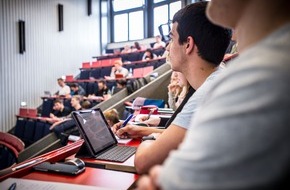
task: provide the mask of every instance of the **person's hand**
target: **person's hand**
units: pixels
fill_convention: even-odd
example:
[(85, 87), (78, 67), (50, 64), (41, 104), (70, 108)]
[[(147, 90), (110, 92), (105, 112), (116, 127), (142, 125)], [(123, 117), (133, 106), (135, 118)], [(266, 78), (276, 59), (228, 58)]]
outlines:
[(175, 92), (179, 90), (180, 87), (177, 82), (172, 82), (174, 83), (170, 83), (167, 88), (168, 88), (168, 91), (173, 93), (174, 95), (175, 93)]
[(117, 129), (116, 135), (120, 138), (140, 138), (144, 136), (144, 134), (142, 134), (142, 128), (144, 127), (133, 125), (126, 125), (125, 127), (121, 128), (118, 130)]
[(155, 166), (149, 171), (149, 175), (142, 176), (138, 181), (137, 185), (137, 189), (140, 190), (155, 190), (160, 189), (160, 188), (157, 182), (160, 172), (162, 168), (162, 166), (158, 165), (156, 166)]
[(50, 118), (54, 118), (55, 116), (55, 115), (51, 113), (49, 114)]
[(117, 130), (119, 130), (119, 129), (123, 123), (123, 121), (121, 121), (117, 123), (112, 126), (111, 129), (114, 134), (116, 134)]
[(144, 123), (150, 126), (158, 126), (160, 122), (161, 119), (159, 117), (155, 117), (151, 116), (148, 120), (148, 116), (146, 115), (142, 116), (139, 118), (139, 121)]

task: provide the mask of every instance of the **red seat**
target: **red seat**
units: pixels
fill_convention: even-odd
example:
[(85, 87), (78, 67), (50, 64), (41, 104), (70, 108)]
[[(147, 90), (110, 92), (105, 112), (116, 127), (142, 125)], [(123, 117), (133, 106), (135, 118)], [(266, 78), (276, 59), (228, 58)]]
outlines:
[(103, 59), (105, 60), (101, 60), (101, 66), (103, 67), (107, 67), (112, 66), (111, 59)]
[(66, 75), (65, 81), (68, 82), (72, 82), (74, 79), (73, 75)]
[(82, 68), (91, 68), (90, 63), (91, 62), (83, 62), (82, 64)]
[(93, 61), (92, 64), (91, 68), (96, 68), (101, 67), (101, 61)]
[(16, 158), (18, 158), (19, 151), (20, 153), (24, 148), (24, 143), (17, 137), (13, 135), (8, 133), (0, 132), (0, 144), (6, 146), (8, 148), (15, 154)]

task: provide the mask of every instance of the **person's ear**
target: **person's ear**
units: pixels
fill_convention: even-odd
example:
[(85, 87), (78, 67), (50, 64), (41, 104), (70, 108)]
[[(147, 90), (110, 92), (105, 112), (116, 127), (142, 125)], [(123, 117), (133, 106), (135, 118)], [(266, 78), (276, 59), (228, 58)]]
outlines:
[(189, 36), (187, 39), (187, 41), (185, 45), (186, 50), (186, 54), (189, 54), (193, 52), (195, 45), (195, 43), (193, 37)]

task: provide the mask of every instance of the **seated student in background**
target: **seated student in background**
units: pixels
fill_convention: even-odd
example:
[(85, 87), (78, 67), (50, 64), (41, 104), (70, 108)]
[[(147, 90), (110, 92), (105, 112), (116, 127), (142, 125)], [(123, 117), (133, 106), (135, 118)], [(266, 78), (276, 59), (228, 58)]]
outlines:
[(132, 52), (141, 51), (145, 48), (142, 48), (140, 44), (138, 43), (140, 42), (134, 42), (134, 44), (132, 47), (131, 46)]
[(70, 114), (71, 112), (70, 108), (66, 106), (64, 106), (63, 101), (58, 99), (54, 101), (53, 106), (53, 111), (54, 112), (50, 113), (50, 118), (55, 121), (61, 120), (61, 118), (66, 116)]
[(129, 46), (131, 45), (125, 45), (123, 50), (121, 51), (122, 55), (124, 53), (131, 53), (132, 51), (131, 47)]
[(290, 132), (289, 124), (290, 102), (289, 96), (290, 90), (290, 53), (290, 0), (278, 0), (265, 2), (261, 0), (236, 1), (224, 0), (212, 1), (207, 8), (207, 15), (214, 22), (223, 26), (238, 29), (237, 38), (239, 45), (239, 56), (232, 61), (224, 74), (210, 91), (210, 95), (203, 103), (190, 124), (190, 128), (183, 142), (177, 151), (173, 151), (162, 167), (155, 167), (150, 172), (150, 178), (141, 178), (139, 189), (157, 189), (148, 185), (158, 185), (160, 189), (275, 189), (289, 189), (290, 140), (289, 136)]
[(142, 60), (149, 60), (157, 58), (157, 55), (153, 53), (153, 51), (149, 48), (147, 49), (146, 50), (143, 55)]
[(60, 78), (57, 79), (58, 84), (60, 87), (60, 88), (57, 93), (56, 95), (63, 97), (65, 97), (69, 98), (70, 96), (70, 88), (69, 86), (65, 84), (64, 79)]
[(105, 80), (99, 80), (98, 83), (98, 88), (96, 92), (95, 90), (95, 93), (88, 96), (88, 99), (95, 99), (100, 100), (102, 101), (107, 99), (110, 98), (110, 93), (109, 88), (108, 88)]
[[(230, 40), (230, 31), (210, 23), (205, 14), (207, 2), (202, 2), (197, 4), (193, 4), (182, 9), (175, 14), (173, 18), (173, 26), (170, 35), (173, 39), (167, 48), (172, 70), (182, 72), (192, 87), (187, 95), (186, 104), (178, 106), (181, 110), (175, 117), (167, 129), (163, 131), (155, 141), (145, 141), (140, 144), (135, 155), (135, 167), (138, 173), (143, 173), (148, 172), (149, 168), (156, 164), (161, 164), (167, 157), (170, 151), (176, 149), (182, 141), (189, 126), (190, 121), (194, 114), (199, 108), (199, 104), (210, 95), (208, 91), (221, 71), (219, 65), (223, 58), (226, 49)], [(128, 125), (120, 129), (116, 128), (116, 134), (121, 137), (131, 136), (131, 130), (136, 136), (137, 127)], [(192, 88), (196, 89), (196, 92), (193, 94)], [(145, 127), (149, 129), (150, 127)]]
[(168, 101), (169, 107), (173, 109), (175, 111), (182, 102), (186, 96), (186, 95), (188, 92), (190, 86), (187, 80), (183, 74), (179, 72), (174, 71), (173, 70), (172, 75), (177, 75), (177, 79), (175, 80), (171, 80), (170, 84), (168, 86)]
[(86, 95), (86, 93), (84, 89), (78, 84), (76, 83), (74, 83), (70, 86), (71, 90), (71, 96), (77, 95), (84, 96)]
[(117, 110), (115, 109), (112, 109), (104, 111), (104, 116), (106, 119), (110, 127), (111, 127), (115, 124), (119, 122), (119, 114)]
[(166, 45), (166, 43), (162, 41), (162, 39), (160, 35), (157, 35), (155, 38), (156, 41), (153, 46), (154, 49), (159, 48), (164, 48)]
[(121, 60), (117, 60), (114, 62), (114, 66), (112, 67), (110, 76), (105, 76), (105, 79), (115, 79), (116, 74), (121, 74), (124, 76), (122, 77), (127, 77), (129, 73), (128, 69), (124, 68), (123, 65), (122, 61)]
[(116, 80), (116, 87), (113, 88), (112, 93), (113, 95), (125, 88), (126, 88), (127, 81), (124, 79), (118, 79), (120, 80)]
[[(76, 95), (71, 98), (71, 102), (72, 110), (70, 111), (75, 111), (80, 110), (82, 109), (81, 102), (82, 99), (81, 96), (77, 95)], [(63, 117), (60, 121), (55, 122), (54, 124), (50, 126), (50, 130), (54, 129), (56, 127), (62, 123), (69, 119), (70, 121), (71, 117), (69, 114), (67, 117)]]

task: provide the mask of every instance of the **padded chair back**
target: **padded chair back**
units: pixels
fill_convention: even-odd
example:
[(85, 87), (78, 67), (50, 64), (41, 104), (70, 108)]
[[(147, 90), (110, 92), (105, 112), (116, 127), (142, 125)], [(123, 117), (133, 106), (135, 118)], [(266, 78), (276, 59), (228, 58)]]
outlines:
[(8, 133), (0, 132), (0, 169), (3, 169), (9, 167), (15, 163), (16, 163), (18, 158), (19, 152), (23, 151), (24, 149), (24, 144), (20, 139), (15, 136)]

